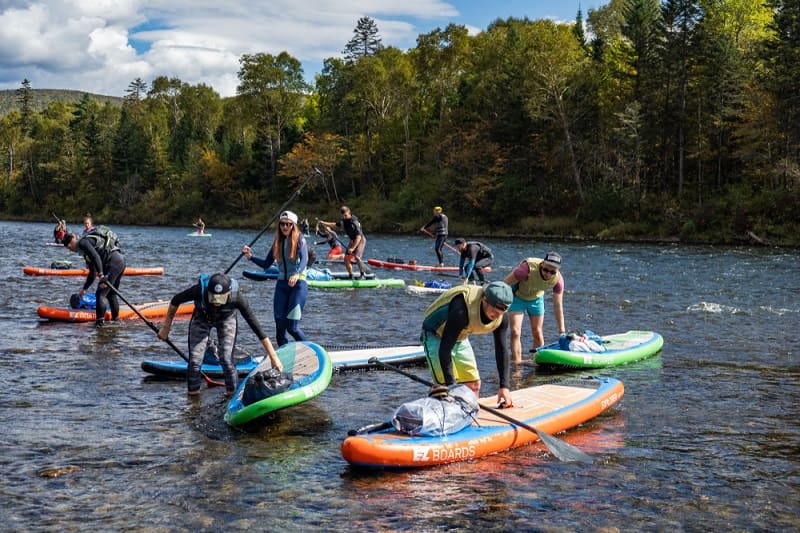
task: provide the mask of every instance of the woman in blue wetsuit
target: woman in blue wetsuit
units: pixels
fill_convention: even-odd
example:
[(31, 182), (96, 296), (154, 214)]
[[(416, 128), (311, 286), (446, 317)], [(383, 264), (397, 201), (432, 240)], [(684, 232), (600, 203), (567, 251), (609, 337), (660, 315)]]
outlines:
[(276, 336), (279, 347), (288, 343), (287, 332), (297, 341), (305, 341), (306, 337), (299, 326), (308, 293), (308, 286), (306, 280), (306, 270), (308, 263), (308, 249), (306, 241), (297, 223), (299, 218), (293, 211), (284, 211), (280, 216), (275, 238), (265, 259), (254, 257), (250, 246), (243, 246), (242, 253), (249, 260), (265, 269), (276, 263), (279, 271), (275, 289), (273, 304), (274, 317), (276, 325)]

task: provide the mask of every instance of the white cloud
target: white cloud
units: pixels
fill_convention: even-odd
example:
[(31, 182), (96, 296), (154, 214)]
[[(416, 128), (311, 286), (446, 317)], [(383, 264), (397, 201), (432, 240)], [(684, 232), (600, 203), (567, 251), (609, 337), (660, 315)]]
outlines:
[[(224, 96), (235, 94), (240, 57), (247, 53), (279, 53), (285, 50), (304, 64), (306, 77), (311, 79), (326, 58), (340, 55), (360, 17), (369, 16), (375, 20), (384, 43), (404, 49), (412, 47), (420, 31), (414, 24), (414, 20), (445, 20), (458, 14), (452, 4), (439, 0), (304, 0), (301, 6), (297, 0), (273, 0), (269, 2), (202, 0), (40, 0), (12, 2), (5, 0), (0, 6), (0, 88), (17, 89), (23, 78), (30, 79), (33, 88), (63, 88), (121, 96), (132, 80), (139, 76), (147, 82), (160, 75), (178, 78), (187, 83), (209, 85)], [(136, 53), (142, 43), (150, 49)]]

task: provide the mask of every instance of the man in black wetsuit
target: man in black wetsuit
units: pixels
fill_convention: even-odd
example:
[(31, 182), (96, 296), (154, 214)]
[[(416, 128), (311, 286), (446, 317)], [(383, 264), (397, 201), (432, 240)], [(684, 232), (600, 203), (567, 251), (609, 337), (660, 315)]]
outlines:
[(237, 281), (222, 273), (217, 273), (211, 276), (201, 275), (197, 283), (173, 296), (158, 336), (162, 340), (168, 339), (173, 319), (179, 306), (185, 302), (194, 301), (195, 306), (189, 327), (189, 340), (190, 358), (187, 375), (187, 389), (190, 396), (198, 395), (202, 381), (200, 371), (212, 327), (217, 330), (219, 352), (218, 356), (222, 367), (228, 396), (233, 394), (238, 384), (238, 376), (233, 360), (233, 352), (238, 328), (236, 310), (240, 312), (252, 330), (260, 340), (275, 369), (282, 370), (282, 365), (269, 338), (264, 332), (243, 293), (239, 290)]
[(95, 227), (79, 239), (74, 232), (66, 233), (61, 243), (70, 250), (82, 254), (89, 270), (83, 286), (78, 295), (78, 300), (81, 300), (96, 278), (98, 278), (98, 283), (95, 295), (96, 299), (95, 305), (96, 315), (95, 325), (99, 327), (104, 325), (104, 320), (107, 303), (111, 314), (111, 321), (117, 320), (119, 313), (119, 303), (116, 291), (111, 291), (107, 284), (112, 284), (114, 288), (118, 290), (126, 265), (125, 259), (117, 243), (111, 242), (102, 235), (95, 233)]
[(456, 238), (455, 243), (460, 255), (459, 264), (459, 276), (463, 279), (465, 284), (472, 280), (478, 279), (481, 284), (485, 282), (485, 277), (482, 269), (492, 266), (493, 260), (493, 255), (490, 249), (482, 243), (477, 241), (468, 242), (462, 238)]

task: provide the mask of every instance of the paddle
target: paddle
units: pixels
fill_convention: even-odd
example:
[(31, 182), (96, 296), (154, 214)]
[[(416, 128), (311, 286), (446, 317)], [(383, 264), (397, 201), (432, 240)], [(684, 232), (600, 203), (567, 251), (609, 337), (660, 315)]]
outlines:
[[(485, 405), (479, 402), (480, 407), (496, 416), (536, 434), (554, 456), (565, 462), (578, 461), (589, 463), (593, 462), (592, 458), (583, 452), (571, 445), (559, 439), (523, 422), (509, 416), (497, 409)], [(372, 364), (377, 364), (406, 376), (413, 380), (430, 387), (434, 387), (434, 384), (422, 378), (380, 360), (376, 357), (372, 357), (369, 361)]]
[(365, 433), (369, 433), (386, 429), (393, 427), (393, 425), (389, 422), (383, 422), (379, 423), (375, 423), (363, 426), (357, 429), (352, 429), (347, 432), (348, 436), (353, 436)]
[[(156, 325), (150, 321), (132, 304), (109, 282), (103, 282), (131, 309), (157, 334), (159, 330)], [(190, 360), (169, 338), (164, 341), (183, 359), (189, 364)], [(225, 386), (225, 384), (213, 380), (201, 370), (200, 372), (209, 387)]]
[[(445, 241), (443, 244), (449, 249), (455, 253), (459, 255), (460, 255), (460, 252), (455, 248)], [(436, 236), (426, 229), (422, 228), (421, 231), (427, 235), (433, 238), (436, 238)]]
[[(291, 202), (296, 198), (311, 179), (317, 175), (323, 176), (321, 171), (315, 167), (314, 167), (313, 171), (303, 182), (300, 186), (284, 204), (280, 208), (274, 216), (269, 221), (265, 226), (248, 245), (251, 248), (261, 237), (268, 229), (271, 225), (280, 215)], [(233, 263), (223, 272), (227, 275), (245, 254), (241, 251)]]

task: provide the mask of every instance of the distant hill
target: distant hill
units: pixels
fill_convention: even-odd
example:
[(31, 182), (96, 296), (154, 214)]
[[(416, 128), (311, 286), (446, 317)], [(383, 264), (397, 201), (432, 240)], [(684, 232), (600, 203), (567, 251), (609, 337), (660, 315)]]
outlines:
[[(31, 89), (32, 99), (32, 109), (35, 111), (40, 111), (44, 109), (52, 102), (63, 102), (73, 104), (78, 103), (87, 92), (72, 90), (40, 89)], [(4, 116), (13, 110), (20, 108), (16, 89), (0, 90), (0, 116)], [(124, 98), (88, 93), (97, 101), (121, 106), (123, 102)]]

